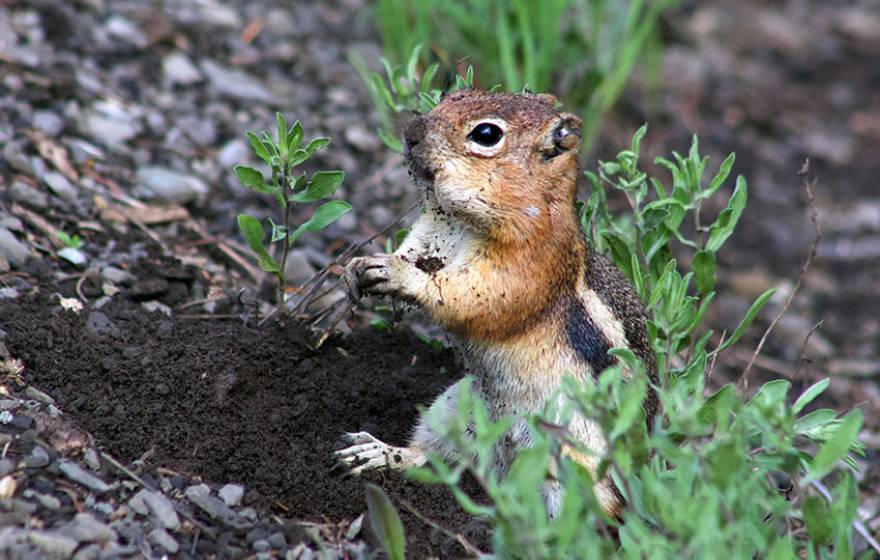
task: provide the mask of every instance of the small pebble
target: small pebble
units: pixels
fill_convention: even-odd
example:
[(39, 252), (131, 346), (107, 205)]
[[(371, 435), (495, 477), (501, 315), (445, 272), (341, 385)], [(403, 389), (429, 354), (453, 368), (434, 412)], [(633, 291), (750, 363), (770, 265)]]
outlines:
[(176, 554), (179, 549), (179, 545), (175, 539), (165, 530), (160, 528), (157, 528), (150, 532), (149, 539), (152, 543), (162, 548), (170, 554)]
[(24, 463), (26, 467), (33, 468), (39, 468), (48, 465), (50, 461), (49, 453), (37, 444), (32, 450), (30, 454), (24, 458)]
[(90, 513), (79, 513), (74, 516), (73, 520), (61, 527), (59, 532), (79, 542), (107, 542), (116, 540), (116, 534), (110, 527), (94, 518)]
[(227, 506), (234, 507), (240, 504), (241, 501), (244, 494), (244, 489), (241, 485), (233, 484), (225, 484), (218, 492), (219, 497), (225, 502)]
[(112, 489), (112, 486), (108, 484), (91, 474), (75, 463), (64, 460), (59, 463), (59, 469), (66, 477), (72, 481), (82, 485), (98, 493), (103, 493)]

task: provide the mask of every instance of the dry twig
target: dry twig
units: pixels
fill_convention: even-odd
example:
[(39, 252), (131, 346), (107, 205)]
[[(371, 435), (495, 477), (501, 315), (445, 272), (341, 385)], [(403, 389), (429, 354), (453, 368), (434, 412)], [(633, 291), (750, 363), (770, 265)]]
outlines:
[(443, 527), (436, 522), (425, 516), (413, 507), (410, 503), (402, 499), (400, 501), (401, 505), (417, 518), (420, 521), (456, 540), (465, 550), (468, 554), (475, 558), (483, 557), (483, 553), (474, 545), (467, 540), (463, 535), (450, 530)]
[(782, 308), (764, 332), (755, 349), (749, 362), (741, 375), (739, 384), (742, 389), (748, 389), (748, 375), (764, 346), (770, 334), (789, 308), (802, 283), (804, 277), (811, 265), (816, 253), (818, 244), (821, 240), (822, 234), (818, 221), (818, 215), (815, 209), (813, 190), (817, 180), (808, 178), (809, 170), (809, 159), (807, 159), (799, 172), (805, 190), (809, 215), (815, 231), (815, 236), (808, 254), (802, 265), (796, 282), (785, 301)]

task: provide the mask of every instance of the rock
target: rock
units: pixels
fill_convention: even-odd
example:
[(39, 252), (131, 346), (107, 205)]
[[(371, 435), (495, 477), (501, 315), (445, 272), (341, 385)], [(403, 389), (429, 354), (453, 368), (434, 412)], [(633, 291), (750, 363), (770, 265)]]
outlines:
[(86, 327), (89, 332), (97, 336), (104, 336), (106, 335), (116, 339), (120, 334), (119, 328), (111, 321), (107, 315), (99, 311), (91, 311), (87, 319)]
[(120, 284), (124, 285), (128, 284), (134, 280), (136, 277), (129, 272), (112, 266), (108, 266), (101, 269), (102, 276), (107, 280), (116, 284)]
[(55, 404), (55, 400), (50, 396), (43, 392), (29, 385), (25, 388), (24, 393), (28, 398), (36, 400), (44, 404)]
[(0, 256), (4, 257), (14, 266), (19, 267), (23, 265), (29, 256), (29, 252), (28, 247), (19, 241), (10, 231), (5, 228), (0, 228)]
[(72, 560), (99, 560), (101, 557), (102, 547), (98, 544), (91, 544), (79, 549), (74, 556)]
[(192, 115), (180, 118), (177, 122), (179, 129), (197, 145), (204, 148), (215, 144), (217, 140), (217, 131), (216, 126), (212, 120), (202, 119)]
[(19, 179), (14, 179), (9, 189), (9, 193), (11, 198), (16, 201), (35, 208), (46, 208), (48, 205), (48, 195), (44, 192)]
[(12, 475), (8, 475), (0, 479), (0, 502), (6, 501), (10, 499), (15, 493), (17, 485), (16, 479)]
[(209, 81), (212, 88), (219, 94), (247, 101), (271, 102), (272, 96), (266, 87), (256, 78), (241, 70), (225, 67), (211, 60), (204, 60), (201, 66)]
[(75, 463), (63, 459), (59, 464), (59, 470), (70, 480), (88, 488), (93, 491), (99, 493), (104, 493), (112, 489), (113, 487), (83, 469)]
[(359, 150), (366, 152), (373, 152), (379, 150), (382, 146), (381, 141), (376, 134), (368, 131), (365, 127), (357, 125), (346, 127), (344, 137), (347, 142)]
[(68, 179), (59, 173), (55, 172), (47, 172), (42, 178), (43, 180), (52, 191), (62, 199), (69, 200), (76, 198), (78, 191), (68, 180)]
[(140, 301), (152, 299), (163, 295), (168, 292), (169, 284), (165, 279), (156, 277), (135, 282), (132, 286), (129, 295), (135, 300)]
[(239, 527), (243, 524), (238, 518), (235, 512), (220, 499), (210, 495), (210, 490), (205, 484), (199, 484), (201, 485), (191, 486), (184, 492), (188, 499), (211, 517), (233, 527)]
[(163, 60), (162, 64), (162, 68), (164, 79), (170, 84), (190, 85), (203, 80), (203, 76), (200, 72), (187, 56), (182, 51), (175, 51), (166, 56)]
[(37, 110), (33, 112), (32, 121), (32, 126), (36, 129), (51, 137), (57, 136), (64, 129), (64, 121), (59, 115), (54, 112), (46, 110)]
[(217, 493), (227, 506), (234, 507), (240, 504), (241, 501), (244, 494), (244, 489), (241, 485), (233, 484), (225, 484)]
[(40, 468), (48, 465), (50, 461), (49, 453), (39, 445), (35, 445), (30, 454), (25, 457), (23, 461), (26, 467), (31, 468)]
[(15, 470), (16, 466), (15, 462), (9, 458), (0, 459), (0, 477), (4, 477)]
[(82, 114), (82, 126), (89, 135), (110, 146), (119, 146), (141, 133), (142, 127), (138, 113), (115, 100), (106, 99), (96, 102)]
[(28, 541), (36, 548), (45, 553), (48, 557), (65, 559), (71, 557), (78, 546), (78, 542), (74, 539), (54, 531), (30, 531), (27, 535)]
[(0, 552), (8, 553), (16, 549), (20, 549), (27, 546), (27, 531), (9, 526), (0, 529)]
[(24, 430), (30, 429), (34, 425), (34, 420), (31, 416), (20, 414), (16, 414), (11, 423), (11, 425), (16, 428)]
[(139, 48), (145, 48), (149, 45), (149, 41), (140, 28), (132, 22), (118, 14), (115, 14), (109, 18), (104, 27), (108, 34), (112, 36), (127, 42)]
[(267, 539), (272, 548), (278, 549), (282, 549), (286, 548), (287, 544), (285, 536), (282, 532), (277, 532), (270, 535)]
[(168, 532), (161, 528), (157, 528), (150, 532), (149, 537), (150, 542), (160, 547), (171, 554), (176, 554), (179, 549), (179, 545), (177, 542)]
[(202, 197), (208, 193), (209, 187), (199, 178), (162, 167), (144, 167), (137, 171), (138, 191), (141, 196), (148, 199), (160, 199), (181, 204), (185, 204)]
[(218, 161), (224, 169), (230, 169), (236, 165), (247, 161), (250, 157), (250, 149), (245, 141), (237, 138), (226, 143), (221, 149), (218, 155)]
[(296, 249), (289, 252), (284, 271), (286, 280), (292, 284), (299, 284), (305, 281), (316, 273), (314, 266), (310, 263), (306, 254), (303, 250)]
[(171, 316), (173, 313), (172, 309), (168, 306), (158, 301), (154, 300), (146, 301), (141, 303), (141, 306), (148, 311), (152, 313), (159, 312), (166, 316)]
[(71, 247), (65, 247), (57, 252), (57, 255), (67, 261), (76, 266), (81, 266), (87, 263), (87, 258), (85, 254), (78, 249)]
[(116, 534), (110, 527), (94, 518), (91, 514), (85, 513), (77, 513), (72, 520), (60, 528), (59, 532), (79, 542), (104, 542), (113, 541), (117, 538)]
[(166, 529), (177, 531), (180, 527), (180, 520), (171, 502), (163, 493), (142, 489), (129, 502), (129, 506), (138, 513), (145, 516), (151, 513)]
[(264, 552), (268, 551), (271, 547), (269, 541), (264, 539), (260, 539), (253, 543), (252, 548), (255, 552)]
[(29, 159), (25, 154), (21, 142), (7, 142), (2, 151), (2, 158), (15, 170), (26, 175), (33, 175), (34, 170)]
[(56, 497), (51, 495), (38, 493), (27, 490), (24, 494), (27, 497), (32, 497), (38, 501), (42, 507), (53, 511), (59, 509), (61, 506), (61, 501)]
[(15, 233), (24, 233), (24, 225), (22, 221), (18, 218), (2, 212), (0, 212), (0, 227), (3, 227)]

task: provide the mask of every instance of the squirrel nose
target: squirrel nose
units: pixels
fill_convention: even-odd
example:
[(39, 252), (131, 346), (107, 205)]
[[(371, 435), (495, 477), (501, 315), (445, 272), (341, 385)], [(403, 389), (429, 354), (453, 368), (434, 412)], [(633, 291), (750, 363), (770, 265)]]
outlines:
[(415, 117), (408, 124), (404, 132), (404, 155), (408, 155), (412, 148), (416, 146), (421, 141), (425, 134), (426, 130), (425, 119), (422, 117)]

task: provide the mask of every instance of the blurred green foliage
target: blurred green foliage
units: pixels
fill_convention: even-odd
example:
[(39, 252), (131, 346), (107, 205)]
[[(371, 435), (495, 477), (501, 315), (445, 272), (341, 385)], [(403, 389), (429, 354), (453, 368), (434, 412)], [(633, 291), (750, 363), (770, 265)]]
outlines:
[[(585, 148), (589, 148), (603, 116), (616, 102), (636, 63), (647, 50), (658, 50), (657, 25), (660, 15), (678, 0), (550, 0), (542, 1), (512, 0), (378, 0), (375, 6), (376, 21), (382, 37), (388, 86), (383, 89), (380, 75), (369, 75), (362, 61), (355, 61), (383, 117), (383, 132), (386, 137), (391, 130), (387, 107), (395, 113), (405, 109), (420, 112), (428, 108), (406, 103), (381, 103), (385, 90), (395, 95), (401, 90), (393, 74), (397, 73), (408, 79), (410, 89), (424, 93), (430, 88), (453, 91), (463, 86), (453, 78), (470, 65), (475, 71), (477, 85), (486, 89), (498, 84), (506, 91), (528, 90), (555, 93), (571, 108), (583, 113)], [(657, 62), (657, 55), (648, 58)]]

